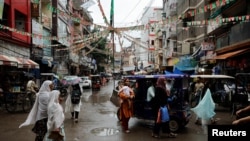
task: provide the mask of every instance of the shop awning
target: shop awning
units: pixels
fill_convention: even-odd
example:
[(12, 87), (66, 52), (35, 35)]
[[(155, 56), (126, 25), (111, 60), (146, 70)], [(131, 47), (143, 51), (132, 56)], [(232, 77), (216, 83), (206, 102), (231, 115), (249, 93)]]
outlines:
[(24, 58), (20, 58), (11, 56), (4, 55), (0, 55), (0, 65), (14, 66), (20, 68), (34, 68), (39, 69), (39, 64), (38, 64), (35, 62), (29, 59)]
[(18, 62), (15, 57), (12, 57), (4, 55), (0, 55), (0, 65), (15, 66), (17, 67), (18, 66)]
[(35, 62), (29, 59), (22, 58), (18, 58), (16, 59), (20, 62), (18, 62), (18, 67), (21, 68), (34, 68), (39, 69), (39, 64), (38, 64)]
[(247, 51), (250, 51), (250, 49), (246, 48), (248, 49), (243, 49), (231, 52), (220, 55), (214, 57), (213, 59), (220, 60), (225, 60), (225, 59), (239, 55)]

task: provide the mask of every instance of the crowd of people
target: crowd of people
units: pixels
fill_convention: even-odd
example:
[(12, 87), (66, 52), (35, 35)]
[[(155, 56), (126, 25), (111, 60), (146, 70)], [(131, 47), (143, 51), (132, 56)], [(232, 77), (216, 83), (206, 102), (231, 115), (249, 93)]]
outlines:
[[(168, 85), (166, 78), (162, 77), (157, 80), (152, 81), (152, 82), (147, 91), (147, 99), (145, 99), (149, 102), (153, 112), (154, 120), (154, 127), (152, 131), (152, 137), (157, 138), (161, 137), (160, 136), (160, 132), (166, 133), (168, 137), (175, 137), (178, 135), (170, 131), (169, 122), (169, 107), (168, 102), (169, 104), (170, 90), (172, 83), (171, 81)], [(133, 89), (130, 85), (130, 82), (128, 78), (124, 78), (124, 80), (118, 84), (117, 88), (116, 89), (118, 90), (118, 94), (121, 100), (120, 113), (120, 117), (123, 130), (127, 133), (130, 133), (129, 126), (129, 119), (133, 116), (134, 112), (133, 105), (133, 100), (135, 97), (135, 93)], [(166, 121), (161, 118), (164, 114), (168, 117)], [(165, 113), (161, 112), (162, 107), (165, 107)]]
[[(147, 89), (147, 95), (145, 100), (149, 103), (152, 109), (155, 118), (154, 120), (155, 122), (152, 133), (152, 137), (156, 138), (160, 137), (160, 133), (166, 133), (168, 137), (175, 137), (178, 135), (170, 131), (169, 124), (170, 116), (167, 121), (162, 121), (158, 119), (163, 118), (164, 113), (161, 113), (161, 109), (163, 109), (163, 107), (167, 107), (168, 115), (171, 110), (170, 106), (172, 101), (175, 97), (171, 94), (171, 90), (174, 83), (174, 79), (167, 79), (164, 77), (159, 77), (156, 81), (152, 81)], [(213, 101), (212, 94), (210, 90), (211, 88), (211, 84), (207, 82), (203, 82), (199, 76), (194, 85), (194, 89), (195, 100), (196, 104), (191, 109), (196, 116), (195, 120), (195, 124), (203, 125), (201, 127), (205, 127), (209, 124), (214, 124), (219, 120), (215, 118), (216, 113), (215, 108), (215, 102)], [(130, 132), (128, 129), (128, 124), (129, 118), (133, 116), (133, 106), (132, 109), (129, 103), (126, 99), (130, 100), (134, 98), (136, 94), (133, 89), (129, 88), (127, 82), (129, 82), (128, 78), (125, 78), (124, 81), (119, 83), (116, 89), (119, 91), (119, 95), (122, 100), (121, 103), (121, 120), (123, 127), (124, 131), (128, 133)], [(250, 123), (250, 106), (247, 107), (236, 112), (236, 119), (231, 123), (234, 125)], [(125, 117), (124, 111), (130, 112), (129, 116)]]
[[(215, 110), (215, 103), (212, 97), (212, 95), (210, 89), (214, 89), (208, 81), (204, 83), (200, 77), (199, 76), (194, 84), (194, 90), (195, 100), (194, 98), (195, 103), (196, 103), (194, 108), (190, 109), (196, 114), (196, 118), (195, 123), (198, 124), (205, 125), (203, 124), (208, 124), (208, 122), (209, 120), (211, 124), (214, 124), (218, 121), (213, 117), (216, 115)], [(250, 125), (250, 105), (248, 106), (242, 107), (238, 109), (237, 110), (235, 113), (236, 118), (237, 119), (233, 120), (232, 125)], [(230, 89), (230, 87), (225, 84), (223, 85), (220, 80), (216, 83), (215, 88), (218, 91), (224, 90), (224, 93), (220, 93), (223, 95), (221, 95), (222, 101), (225, 100), (225, 93), (229, 93)]]
[[(26, 120), (18, 127), (20, 128), (24, 126), (33, 125), (32, 131), (36, 134), (35, 141), (41, 141), (45, 140), (48, 141), (52, 140), (56, 138), (60, 138), (60, 140), (66, 140), (66, 135), (64, 131), (64, 127), (65, 113), (71, 113), (71, 117), (77, 124), (78, 118), (82, 103), (81, 100), (76, 103), (72, 102), (72, 95), (74, 90), (77, 89), (82, 93), (80, 89), (79, 85), (69, 85), (68, 90), (69, 94), (66, 99), (62, 96), (60, 91), (54, 89), (54, 85), (53, 81), (49, 80), (45, 80), (38, 91), (34, 90), (39, 88), (34, 83), (33, 77), (27, 84), (27, 89), (37, 96), (32, 108)], [(150, 86), (148, 87), (146, 101), (149, 102), (153, 112), (154, 118), (154, 126), (152, 132), (152, 137), (159, 138), (161, 133), (167, 134), (167, 137), (174, 138), (178, 135), (172, 132), (171, 131), (169, 125), (171, 108), (169, 105), (174, 97), (171, 97), (171, 89), (173, 85), (174, 80), (168, 79), (164, 77), (159, 77), (156, 81), (152, 81)], [(204, 84), (201, 80), (199, 77), (194, 87), (195, 94), (198, 97), (196, 102), (196, 106), (192, 108), (197, 117), (196, 122), (199, 120), (212, 120), (215, 115), (215, 105), (211, 96), (209, 84)], [(133, 101), (136, 94), (132, 88), (131, 88), (129, 79), (125, 78), (118, 86), (116, 89), (118, 90), (118, 94), (121, 100), (120, 111), (119, 116), (120, 116), (122, 128), (125, 133), (130, 133), (129, 125), (129, 121), (131, 117), (133, 117), (134, 112), (133, 105)], [(237, 117), (232, 123), (232, 125), (250, 124), (250, 106), (248, 106), (235, 112)], [(65, 109), (63, 108), (62, 103), (65, 102)]]
[[(62, 94), (60, 90), (54, 89), (55, 85), (53, 81), (49, 80), (45, 80), (40, 87), (39, 91), (34, 91), (33, 92), (34, 88), (38, 88), (34, 81), (33, 77), (27, 84), (27, 91), (31, 91), (35, 96), (35, 101), (32, 108), (25, 121), (18, 127), (20, 128), (24, 126), (33, 125), (32, 132), (36, 134), (35, 141), (66, 141), (66, 135), (64, 131), (64, 127), (65, 113), (69, 112), (73, 116), (71, 117), (77, 124), (78, 120), (78, 116), (81, 108), (81, 100), (77, 103), (72, 103), (72, 96), (74, 92), (74, 89), (79, 89), (76, 91), (80, 92), (80, 97), (82, 92), (81, 92), (79, 84), (71, 85), (68, 86), (68, 95), (65, 99), (65, 95)], [(65, 109), (63, 108), (62, 103), (65, 102)]]

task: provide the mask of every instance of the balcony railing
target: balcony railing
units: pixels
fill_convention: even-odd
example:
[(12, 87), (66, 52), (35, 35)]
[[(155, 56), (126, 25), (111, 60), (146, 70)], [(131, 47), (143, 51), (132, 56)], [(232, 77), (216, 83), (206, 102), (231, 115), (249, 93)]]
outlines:
[(171, 27), (167, 29), (166, 34), (166, 39), (171, 38), (175, 38), (176, 36), (176, 24), (171, 24)]
[(194, 38), (195, 38), (195, 27), (190, 27), (186, 30), (182, 30), (177, 33), (178, 42), (179, 41), (185, 41), (190, 40)]
[(249, 30), (250, 24), (249, 22), (244, 22), (246, 23), (240, 23), (236, 25), (231, 28), (231, 32), (228, 34), (222, 37), (217, 39), (216, 44), (216, 49), (218, 49), (226, 47), (230, 45), (236, 44), (237, 43), (242, 42), (246, 40), (250, 39), (250, 34)]
[(250, 39), (250, 31), (249, 33), (250, 27), (250, 23), (248, 22), (242, 22), (244, 23), (240, 23), (232, 27), (231, 30), (230, 35), (229, 33), (230, 39), (230, 44), (234, 44), (238, 42), (244, 41), (245, 40)]
[[(211, 22), (210, 21), (207, 29), (207, 32), (208, 34), (212, 32), (216, 32), (214, 31), (216, 30), (222, 26), (220, 23), (217, 22), (219, 21), (213, 20)], [(218, 16), (219, 20), (222, 16), (220, 16), (222, 15)]]
[(195, 33), (196, 37), (198, 37), (204, 35), (205, 35), (207, 27), (206, 29), (205, 25), (204, 27), (199, 27), (197, 28), (196, 26)]
[(166, 13), (167, 17), (170, 16), (176, 15), (177, 13), (177, 1), (169, 1), (169, 3), (167, 9), (170, 9), (166, 11), (168, 12)]
[(196, 5), (197, 5), (197, 0), (179, 0), (178, 3), (177, 10), (177, 14), (180, 15), (185, 13), (190, 10), (194, 10)]

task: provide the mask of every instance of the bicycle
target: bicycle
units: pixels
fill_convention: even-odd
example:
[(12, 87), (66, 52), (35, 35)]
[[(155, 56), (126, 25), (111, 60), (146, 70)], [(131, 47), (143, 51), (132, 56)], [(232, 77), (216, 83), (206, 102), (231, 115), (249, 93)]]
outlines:
[(4, 100), (5, 108), (9, 113), (13, 113), (17, 112), (20, 107), (23, 112), (29, 112), (31, 109), (33, 105), (33, 102), (30, 96), (25, 92), (14, 93), (12, 92), (5, 92), (4, 95)]

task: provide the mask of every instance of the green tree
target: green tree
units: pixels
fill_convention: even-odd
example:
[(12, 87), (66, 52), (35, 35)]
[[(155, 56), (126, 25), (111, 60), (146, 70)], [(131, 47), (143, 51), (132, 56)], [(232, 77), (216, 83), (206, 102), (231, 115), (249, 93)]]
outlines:
[(109, 56), (106, 54), (104, 53), (108, 51), (106, 48), (107, 38), (102, 37), (100, 38), (95, 42), (91, 43), (91, 46), (95, 48), (97, 50), (93, 50), (90, 54), (90, 56), (96, 60), (97, 64), (97, 71), (99, 72), (103, 72), (105, 71), (105, 67), (99, 65), (102, 63), (102, 64), (106, 64), (108, 62), (105, 62)]

